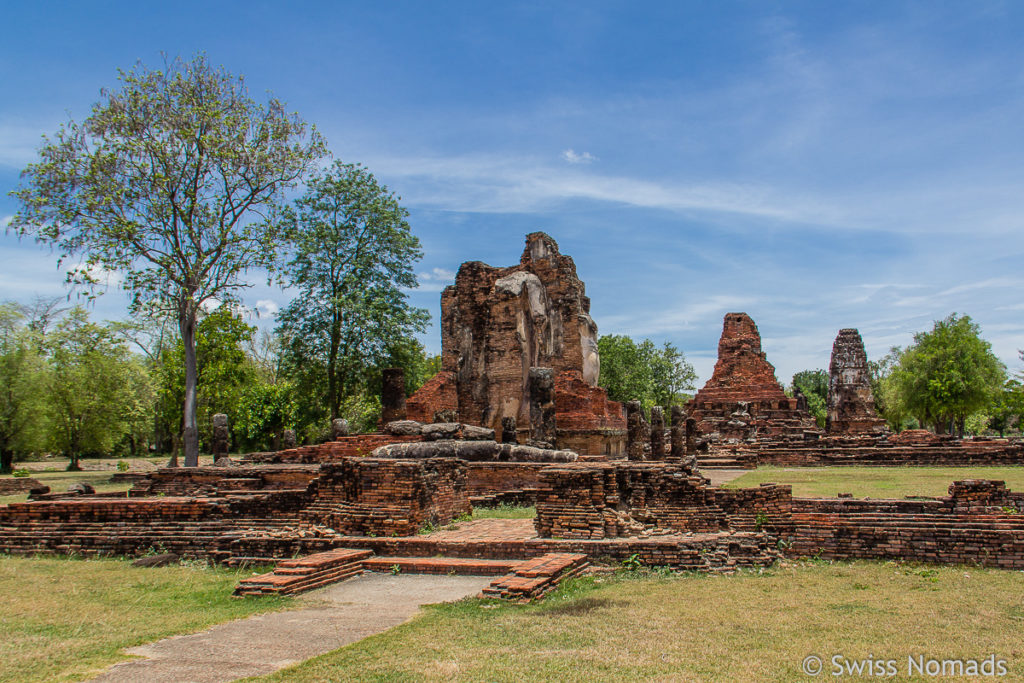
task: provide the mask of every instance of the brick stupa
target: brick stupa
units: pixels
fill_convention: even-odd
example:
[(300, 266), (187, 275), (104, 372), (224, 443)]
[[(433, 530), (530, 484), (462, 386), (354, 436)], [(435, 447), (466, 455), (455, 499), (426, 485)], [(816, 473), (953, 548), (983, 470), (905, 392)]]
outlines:
[(688, 407), (702, 434), (716, 436), (722, 440), (735, 439), (740, 440), (791, 435), (802, 435), (807, 431), (819, 431), (814, 420), (807, 411), (798, 407), (798, 399), (787, 396), (775, 376), (775, 371), (761, 348), (761, 339), (756, 323), (745, 313), (729, 313), (725, 315), (722, 335), (718, 347), (718, 358), (711, 378), (691, 401)]
[(406, 402), (408, 419), (430, 422), (439, 411), (457, 411), (460, 421), (502, 431), (502, 418), (515, 418), (520, 438), (528, 438), (530, 419), (528, 378), (530, 367), (553, 368), (555, 380), (555, 416), (558, 446), (589, 454), (620, 454), (625, 445), (625, 419), (621, 403), (609, 401), (604, 389), (597, 387), (600, 364), (597, 346), (597, 327), (590, 315), (590, 303), (571, 257), (561, 254), (556, 241), (542, 231), (529, 234), (519, 265), (497, 268), (478, 261), (462, 263), (453, 285), (446, 288), (441, 297), (442, 370)]
[(827, 431), (831, 434), (852, 435), (885, 433), (887, 429), (885, 420), (879, 417), (875, 409), (868, 362), (862, 338), (857, 329), (847, 328), (839, 331), (834, 343), (830, 365), (830, 380), (827, 401)]

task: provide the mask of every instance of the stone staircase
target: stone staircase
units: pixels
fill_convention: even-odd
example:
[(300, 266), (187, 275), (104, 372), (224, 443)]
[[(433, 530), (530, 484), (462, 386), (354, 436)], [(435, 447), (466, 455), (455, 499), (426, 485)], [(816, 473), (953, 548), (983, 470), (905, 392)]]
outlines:
[(299, 593), (323, 587), (363, 573), (363, 562), (373, 554), (369, 550), (339, 549), (316, 554), (305, 557), (280, 561), (273, 572), (240, 580), (233, 593), (236, 596), (277, 594), (286, 595)]
[(233, 591), (235, 596), (258, 595), (291, 595), (323, 587), (369, 571), (378, 573), (493, 576), (498, 577), (481, 593), (480, 597), (528, 602), (541, 597), (556, 587), (564, 579), (577, 576), (589, 566), (586, 555), (571, 553), (550, 553), (528, 560), (503, 560), (451, 557), (374, 557), (370, 550), (336, 549), (299, 558), (281, 561), (271, 573), (242, 579)]
[(570, 553), (550, 553), (515, 565), (508, 574), (494, 581), (482, 591), (480, 597), (528, 602), (541, 597), (555, 588), (563, 580), (577, 576), (589, 566), (586, 555)]

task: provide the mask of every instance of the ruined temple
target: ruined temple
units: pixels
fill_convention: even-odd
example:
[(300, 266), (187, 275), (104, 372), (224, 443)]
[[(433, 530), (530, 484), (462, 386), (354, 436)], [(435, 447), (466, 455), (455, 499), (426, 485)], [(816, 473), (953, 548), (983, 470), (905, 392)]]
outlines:
[(625, 421), (621, 404), (608, 400), (606, 392), (597, 386), (600, 364), (597, 346), (597, 327), (590, 315), (590, 303), (571, 257), (561, 254), (555, 240), (541, 231), (528, 235), (519, 265), (496, 268), (478, 261), (462, 263), (453, 284), (445, 289), (441, 298), (442, 370), (407, 401), (407, 417), (429, 423), (437, 412), (453, 411), (461, 422), (501, 430), (503, 418), (515, 418), (520, 439), (528, 440), (533, 430), (530, 406), (530, 368), (550, 368), (553, 372), (556, 440), (559, 448), (571, 448), (582, 453), (621, 454), (625, 443)]
[(689, 403), (690, 416), (697, 421), (699, 431), (717, 441), (800, 435), (818, 431), (816, 423), (807, 411), (798, 406), (798, 399), (786, 395), (775, 376), (774, 368), (767, 360), (761, 348), (761, 338), (755, 322), (745, 313), (727, 313), (724, 319), (723, 329), (718, 348), (718, 358), (711, 378)]
[(856, 328), (840, 329), (833, 346), (830, 367), (830, 378), (827, 402), (827, 431), (831, 434), (878, 434), (886, 431), (886, 422), (876, 413), (870, 379), (870, 372), (862, 338)]

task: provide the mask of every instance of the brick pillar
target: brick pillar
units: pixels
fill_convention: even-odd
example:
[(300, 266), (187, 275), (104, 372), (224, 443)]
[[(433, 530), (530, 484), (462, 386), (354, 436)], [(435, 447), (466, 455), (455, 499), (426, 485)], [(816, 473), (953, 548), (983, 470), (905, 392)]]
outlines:
[(675, 405), (671, 407), (671, 439), (670, 456), (672, 460), (679, 461), (683, 460), (686, 453), (686, 414), (684, 408), (680, 406)]
[(694, 455), (696, 451), (696, 443), (697, 421), (693, 418), (688, 418), (686, 421), (685, 444), (685, 453), (688, 455)]
[(554, 394), (554, 372), (552, 368), (533, 367), (529, 369), (529, 376), (530, 416), (531, 424), (530, 429), (531, 441), (541, 444), (548, 444), (548, 447), (554, 448), (556, 444), (556, 432)]
[(648, 460), (650, 445), (650, 427), (645, 418), (640, 402), (635, 400), (625, 403), (627, 423), (627, 456), (629, 460), (639, 461)]
[(382, 371), (382, 393), (381, 397), (382, 411), (381, 421), (383, 425), (393, 421), (406, 420), (406, 404), (404, 370), (400, 368), (387, 368)]
[(215, 461), (222, 457), (227, 457), (229, 450), (229, 441), (228, 418), (226, 414), (219, 413), (212, 416), (213, 435), (212, 442), (212, 452)]
[(652, 406), (650, 416), (651, 436), (650, 434), (651, 460), (665, 460), (665, 423), (663, 409), (661, 406)]

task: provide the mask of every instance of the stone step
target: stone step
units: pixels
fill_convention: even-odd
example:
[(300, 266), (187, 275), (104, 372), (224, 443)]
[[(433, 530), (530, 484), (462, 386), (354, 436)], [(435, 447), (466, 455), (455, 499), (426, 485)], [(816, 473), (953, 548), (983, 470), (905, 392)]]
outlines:
[(518, 564), (506, 575), (494, 581), (481, 592), (480, 597), (513, 600), (519, 602), (527, 602), (541, 597), (558, 586), (561, 581), (578, 575), (586, 569), (589, 564), (586, 555), (573, 553), (549, 553)]
[(506, 574), (523, 561), (521, 560), (502, 560), (450, 557), (372, 557), (362, 564), (367, 571), (380, 572), (395, 572), (395, 567), (399, 567), (397, 573), (435, 574), (442, 575), (453, 574), (466, 575), (499, 576)]
[(236, 587), (233, 594), (237, 596), (271, 594), (294, 594), (322, 587), (362, 573), (364, 561), (372, 555), (371, 551), (356, 549), (337, 549), (303, 557), (280, 561), (274, 571), (261, 575), (242, 579)]

